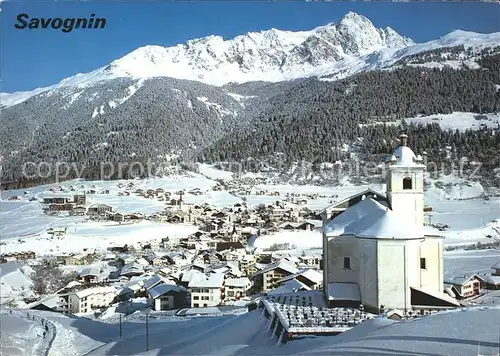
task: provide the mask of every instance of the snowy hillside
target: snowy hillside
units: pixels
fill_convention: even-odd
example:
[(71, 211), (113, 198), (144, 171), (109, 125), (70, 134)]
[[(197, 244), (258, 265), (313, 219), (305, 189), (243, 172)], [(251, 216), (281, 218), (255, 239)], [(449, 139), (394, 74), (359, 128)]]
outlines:
[(239, 83), (255, 81), (266, 81), (275, 82), (310, 76), (327, 76), (338, 79), (363, 71), (383, 68), (392, 65), (402, 58), (438, 48), (462, 45), (475, 48), (492, 47), (500, 43), (500, 32), (486, 35), (462, 31), (455, 31), (437, 40), (417, 45), (410, 39), (400, 35), (391, 28), (378, 29), (364, 16), (349, 11), (338, 23), (332, 23), (307, 31), (292, 32), (273, 29), (260, 32), (250, 32), (225, 41), (221, 36), (212, 35), (202, 38), (190, 40), (172, 47), (150, 46), (141, 47), (103, 67), (88, 73), (81, 73), (63, 80), (55, 85), (26, 92), (1, 93), (2, 105), (9, 106), (17, 104), (36, 94), (65, 87), (79, 87), (91, 85), (101, 81), (119, 78), (139, 78), (168, 77), (198, 81), (207, 84), (219, 86), (232, 82)]
[[(493, 327), (500, 316), (500, 309), (493, 305), (440, 313), (408, 321), (395, 321), (381, 317), (367, 321), (339, 336), (321, 337), (312, 336), (290, 341), (285, 344), (277, 344), (276, 339), (266, 327), (268, 321), (259, 310), (235, 316), (182, 318), (163, 316), (150, 318), (149, 329), (148, 352), (146, 348), (144, 314), (129, 315), (123, 324), (123, 337), (118, 336), (118, 324), (83, 317), (69, 317), (55, 313), (29, 311), (37, 316), (37, 321), (28, 321), (24, 311), (17, 311), (12, 315), (4, 314), (0, 316), (10, 340), (18, 339), (32, 327), (38, 327), (41, 318), (54, 328), (55, 337), (50, 349), (50, 355), (200, 355), (326, 355), (495, 355), (498, 350), (498, 328)], [(37, 342), (43, 346), (43, 339)]]

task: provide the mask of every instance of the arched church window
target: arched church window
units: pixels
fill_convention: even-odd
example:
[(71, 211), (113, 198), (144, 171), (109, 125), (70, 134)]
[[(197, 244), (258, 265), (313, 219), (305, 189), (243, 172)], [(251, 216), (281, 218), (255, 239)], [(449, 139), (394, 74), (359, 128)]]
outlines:
[(413, 189), (412, 188), (412, 179), (409, 177), (405, 177), (403, 180), (403, 190)]

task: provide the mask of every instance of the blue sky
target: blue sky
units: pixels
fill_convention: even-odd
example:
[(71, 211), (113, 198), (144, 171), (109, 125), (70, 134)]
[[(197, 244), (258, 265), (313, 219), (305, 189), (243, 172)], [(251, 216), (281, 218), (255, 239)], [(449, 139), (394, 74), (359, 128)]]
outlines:
[[(20, 2), (11, 0), (1, 3), (1, 75), (2, 79), (0, 91), (7, 92), (26, 90), (54, 84), (67, 77), (80, 72), (84, 73), (105, 65), (141, 46), (150, 44), (168, 46), (184, 42), (189, 39), (215, 34), (228, 38), (250, 31), (259, 31), (273, 27), (285, 30), (304, 30), (337, 21), (350, 10), (366, 16), (378, 27), (390, 26), (403, 35), (408, 36), (418, 42), (423, 42), (437, 38), (456, 29), (487, 33), (500, 31), (500, 5), (492, 3), (451, 3), (413, 2), (407, 3), (375, 2), (279, 2), (231, 1), (167, 2)], [(15, 29), (16, 18), (19, 13), (25, 13), (32, 17), (89, 17), (91, 13), (107, 19), (106, 29), (78, 30), (68, 33), (50, 29), (26, 30)]]

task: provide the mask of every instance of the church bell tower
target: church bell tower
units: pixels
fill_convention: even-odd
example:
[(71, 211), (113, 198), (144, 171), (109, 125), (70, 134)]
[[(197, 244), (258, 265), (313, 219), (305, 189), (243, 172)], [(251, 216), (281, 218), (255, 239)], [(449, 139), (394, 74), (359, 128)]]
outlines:
[(415, 223), (422, 227), (424, 223), (424, 174), (426, 167), (421, 156), (416, 156), (412, 150), (407, 146), (408, 138), (407, 134), (400, 134), (400, 146), (396, 149), (386, 165), (386, 195), (392, 210), (407, 216), (413, 216)]

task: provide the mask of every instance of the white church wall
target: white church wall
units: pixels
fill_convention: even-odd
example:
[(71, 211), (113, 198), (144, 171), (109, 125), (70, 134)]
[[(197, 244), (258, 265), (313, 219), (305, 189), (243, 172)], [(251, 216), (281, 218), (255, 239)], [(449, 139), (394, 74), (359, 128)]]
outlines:
[[(420, 245), (419, 267), (421, 286), (420, 287), (443, 292), (443, 267), (442, 244), (442, 238), (426, 238), (424, 242)], [(425, 269), (420, 269), (420, 258), (425, 258)]]
[[(358, 242), (356, 238), (351, 236), (343, 236), (341, 237), (337, 237), (329, 242), (328, 253), (329, 264), (328, 273), (328, 283), (337, 282), (358, 283), (361, 265), (360, 254), (358, 250)], [(350, 257), (350, 269), (344, 269), (344, 257)]]
[(377, 243), (375, 239), (358, 239), (361, 254), (362, 266), (360, 274), (359, 284), (362, 302), (367, 305), (376, 307), (380, 304), (378, 302), (377, 285), (378, 278), (377, 273)]
[(377, 251), (378, 263), (377, 267), (378, 271), (378, 307), (382, 305), (386, 308), (392, 308), (405, 309), (410, 307), (409, 292), (405, 287), (406, 280), (405, 279), (406, 272), (405, 257), (405, 241), (389, 240), (378, 240), (378, 246)]
[(420, 280), (421, 275), (420, 274), (420, 246), (423, 240), (411, 240), (405, 242), (405, 260), (406, 282), (406, 289), (408, 293), (408, 298), (407, 302), (409, 306), (411, 302), (410, 287), (419, 287), (421, 283)]

